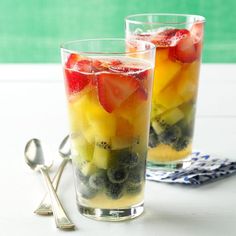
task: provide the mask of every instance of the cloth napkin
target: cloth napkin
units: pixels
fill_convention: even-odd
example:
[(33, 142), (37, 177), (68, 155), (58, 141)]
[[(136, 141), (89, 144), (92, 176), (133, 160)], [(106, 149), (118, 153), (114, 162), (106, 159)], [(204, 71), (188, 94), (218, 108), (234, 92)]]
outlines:
[(220, 179), (236, 173), (236, 161), (232, 161), (228, 159), (217, 158), (216, 156), (210, 154), (199, 152), (193, 152), (192, 155), (185, 161), (189, 161), (189, 166), (183, 169), (172, 171), (168, 171), (160, 170), (157, 166), (153, 165), (153, 166), (148, 165), (146, 172), (146, 179), (152, 181), (164, 182), (171, 183), (178, 183), (190, 185), (199, 185)]

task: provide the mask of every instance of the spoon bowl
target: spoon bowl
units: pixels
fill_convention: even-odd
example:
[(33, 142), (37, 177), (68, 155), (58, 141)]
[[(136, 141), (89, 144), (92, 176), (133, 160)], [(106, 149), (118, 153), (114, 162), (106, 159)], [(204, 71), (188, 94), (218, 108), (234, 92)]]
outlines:
[(52, 160), (46, 159), (45, 159), (43, 151), (40, 140), (36, 139), (32, 139), (26, 144), (25, 151), (25, 159), (26, 163), (30, 166), (30, 168), (36, 171), (40, 171), (40, 169), (45, 168), (43, 169), (48, 169), (52, 166), (53, 162)]
[(58, 150), (61, 157), (66, 158), (70, 158), (71, 152), (69, 139), (70, 137), (68, 134), (62, 141), (59, 146), (59, 150)]

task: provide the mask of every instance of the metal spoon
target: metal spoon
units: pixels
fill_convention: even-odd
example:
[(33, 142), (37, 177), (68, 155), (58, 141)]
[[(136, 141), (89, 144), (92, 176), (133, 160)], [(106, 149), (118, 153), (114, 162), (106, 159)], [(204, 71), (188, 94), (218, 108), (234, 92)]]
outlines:
[[(71, 153), (69, 143), (69, 135), (67, 135), (62, 141), (59, 147), (59, 153), (62, 158), (63, 156), (63, 160), (60, 165), (53, 179), (52, 184), (55, 190), (56, 191), (57, 191), (61, 176), (64, 169), (66, 165), (70, 159), (70, 155)], [(40, 204), (36, 210), (33, 212), (40, 215), (49, 215), (53, 214), (52, 209), (50, 196), (47, 191)]]
[(53, 187), (47, 171), (51, 166), (52, 165), (52, 161), (46, 161), (44, 157), (43, 152), (40, 141), (37, 139), (32, 139), (26, 144), (25, 151), (25, 160), (28, 165), (34, 170), (36, 171), (40, 171), (43, 176), (45, 182), (47, 186), (49, 194), (50, 194), (53, 213), (55, 221), (57, 227), (61, 229), (74, 229), (74, 225), (70, 220), (66, 214), (61, 204)]

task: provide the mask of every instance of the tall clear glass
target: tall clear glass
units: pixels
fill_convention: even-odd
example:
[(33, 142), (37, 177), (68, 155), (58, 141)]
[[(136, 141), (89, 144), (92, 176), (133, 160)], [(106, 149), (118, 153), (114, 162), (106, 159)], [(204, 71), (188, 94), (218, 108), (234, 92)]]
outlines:
[[(94, 39), (92, 40), (81, 40), (62, 44), (61, 50), (69, 115), (71, 148), (72, 152), (72, 161), (75, 175), (76, 194), (78, 209), (83, 215), (97, 220), (118, 221), (138, 217), (143, 211), (145, 172), (149, 130), (153, 75), (155, 55), (155, 45), (148, 42), (136, 40), (127, 41), (123, 39)], [(135, 52), (127, 52), (127, 47), (135, 48)]]
[(182, 168), (189, 163), (185, 159), (192, 153), (192, 145), (194, 126), (198, 86), (199, 73), (201, 61), (205, 18), (201, 16), (194, 15), (162, 14), (139, 14), (126, 17), (126, 40), (136, 39), (143, 40), (156, 44), (156, 56), (153, 91), (150, 131), (149, 140), (148, 163), (152, 167), (154, 165), (166, 169)]

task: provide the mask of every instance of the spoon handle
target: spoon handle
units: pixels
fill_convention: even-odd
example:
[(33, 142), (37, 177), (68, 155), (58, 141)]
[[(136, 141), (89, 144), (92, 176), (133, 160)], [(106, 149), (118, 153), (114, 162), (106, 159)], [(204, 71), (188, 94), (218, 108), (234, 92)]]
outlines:
[[(52, 210), (51, 201), (50, 196), (48, 192), (47, 191), (43, 198), (40, 204), (36, 210), (33, 212), (39, 215), (51, 215), (53, 213)], [(55, 190), (56, 192), (57, 190), (62, 173), (65, 167), (69, 160), (69, 158), (64, 158), (59, 167), (56, 174), (53, 179), (52, 184)]]
[(65, 212), (62, 206), (52, 185), (51, 181), (47, 172), (48, 171), (43, 168), (41, 168), (40, 171), (41, 172), (43, 176), (48, 189), (49, 194), (51, 199), (52, 208), (55, 221), (57, 227), (61, 229), (74, 229), (75, 226), (68, 217)]

